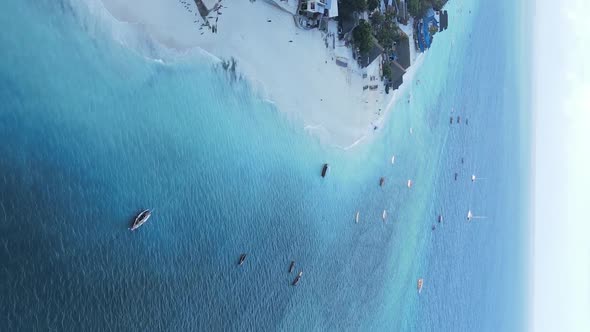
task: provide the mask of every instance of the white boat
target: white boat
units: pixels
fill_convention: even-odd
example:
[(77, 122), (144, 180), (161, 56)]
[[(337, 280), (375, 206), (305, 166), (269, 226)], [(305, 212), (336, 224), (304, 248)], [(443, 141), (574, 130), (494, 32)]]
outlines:
[(471, 176), (471, 180), (473, 183), (476, 179), (476, 176), (474, 175)]
[(382, 218), (385, 222), (385, 220), (387, 216), (387, 212), (388, 211), (384, 210), (383, 209)]
[(419, 280), (418, 278), (417, 287), (418, 292), (420, 295), (423, 285), (423, 280), (421, 277)]
[(303, 272), (304, 271), (300, 271), (292, 283), (293, 286), (296, 286), (299, 282), (302, 276)]
[(132, 225), (129, 229), (132, 231), (134, 231), (144, 224), (149, 219), (151, 215), (151, 211), (150, 209), (146, 209), (138, 214), (135, 219)]
[(355, 222), (358, 223), (359, 221), (359, 216), (360, 212), (358, 211), (357, 210), (355, 218)]
[(409, 130), (410, 134), (413, 134), (413, 129), (411, 126)]
[(391, 163), (394, 164), (395, 162), (395, 155), (393, 155), (391, 159)]
[(487, 217), (485, 216), (477, 216), (473, 214), (471, 210), (469, 210), (467, 216), (467, 220), (470, 221), (473, 219), (487, 219)]
[(407, 183), (407, 187), (410, 188), (412, 187), (412, 181), (409, 179)]

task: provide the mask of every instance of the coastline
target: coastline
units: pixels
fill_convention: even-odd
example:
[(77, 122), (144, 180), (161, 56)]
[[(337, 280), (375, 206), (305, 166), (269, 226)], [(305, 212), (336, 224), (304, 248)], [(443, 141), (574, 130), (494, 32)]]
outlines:
[[(27, 2), (11, 2), (0, 16), (9, 25), (2, 36), (7, 55), (0, 70), (6, 77), (7, 116), (0, 123), (7, 137), (2, 149), (5, 174), (0, 200), (9, 235), (4, 244), (8, 265), (6, 285), (19, 285), (6, 291), (7, 330), (59, 329), (64, 330), (125, 329), (131, 326), (164, 326), (173, 330), (312, 330), (321, 326), (336, 330), (487, 330), (517, 330), (519, 311), (514, 309), (524, 289), (520, 276), (520, 225), (515, 218), (523, 211), (515, 193), (522, 192), (524, 177), (514, 157), (520, 155), (516, 142), (520, 133), (513, 109), (528, 110), (518, 106), (517, 76), (510, 52), (512, 16), (502, 15), (511, 2), (475, 4), (474, 16), (457, 19), (463, 33), (442, 35), (431, 51), (420, 58), (424, 67), (414, 67), (417, 79), (392, 95), (395, 112), (382, 113), (386, 128), (357, 142), (351, 154), (315, 143), (313, 133), (324, 129), (308, 124), (309, 135), (285, 117), (273, 101), (254, 94), (246, 79), (234, 82), (218, 65), (222, 59), (199, 47), (171, 51), (152, 41), (150, 25), (113, 21), (99, 0), (90, 0), (99, 12), (88, 15), (83, 2), (74, 15), (58, 4), (50, 8)], [(129, 233), (126, 227), (136, 208), (154, 207), (158, 215), (139, 233)], [(289, 286), (295, 276), (286, 270), (291, 259), (306, 273), (298, 287)], [(469, 208), (490, 218), (469, 224), (464, 218)], [(449, 126), (449, 116), (469, 116), (469, 124)], [(236, 259), (240, 253), (249, 253), (245, 265), (237, 269)], [(467, 177), (474, 173), (491, 180), (474, 183)], [(328, 177), (319, 176), (324, 162), (331, 163)], [(418, 278), (425, 280), (421, 296), (415, 291)], [(473, 30), (478, 38), (468, 43), (467, 33)], [(452, 179), (453, 172), (462, 172), (459, 181)], [(444, 223), (437, 224), (437, 215), (444, 215)], [(360, 223), (352, 218), (360, 210)], [(388, 179), (379, 187), (379, 176)], [(409, 191), (405, 181), (416, 184)]]
[[(351, 64), (345, 69), (336, 64), (336, 57), (351, 50), (318, 30), (304, 30), (295, 26), (293, 16), (284, 10), (264, 1), (253, 2), (242, 0), (225, 4), (221, 14), (215, 18), (217, 27), (215, 34), (206, 28), (202, 28), (194, 4), (169, 3), (163, 0), (153, 0), (139, 8), (116, 0), (100, 0), (113, 20), (130, 24), (145, 31), (148, 37), (179, 56), (187, 56), (197, 49), (219, 61), (233, 59), (237, 60), (236, 73), (249, 83), (260, 98), (273, 104), (280, 111), (323, 144), (345, 150), (352, 149), (362, 142), (366, 142), (383, 128), (387, 116), (411, 84), (413, 75), (422, 62), (412, 58), (412, 65), (404, 77), (405, 81), (399, 89), (386, 94), (383, 82), (370, 80), (371, 76), (378, 76), (380, 64), (378, 60), (363, 70), (356, 64)], [(378, 82), (379, 88), (373, 91), (362, 88)], [(280, 68), (289, 68), (288, 72)], [(292, 74), (285, 77), (285, 72)]]

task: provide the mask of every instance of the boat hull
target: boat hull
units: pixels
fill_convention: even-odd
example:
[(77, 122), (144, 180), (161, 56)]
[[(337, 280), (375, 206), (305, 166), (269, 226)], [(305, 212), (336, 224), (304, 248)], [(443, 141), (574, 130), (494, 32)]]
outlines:
[(138, 229), (140, 227), (147, 222), (147, 221), (151, 216), (151, 210), (147, 209), (138, 214), (130, 228), (130, 231), (134, 231)]

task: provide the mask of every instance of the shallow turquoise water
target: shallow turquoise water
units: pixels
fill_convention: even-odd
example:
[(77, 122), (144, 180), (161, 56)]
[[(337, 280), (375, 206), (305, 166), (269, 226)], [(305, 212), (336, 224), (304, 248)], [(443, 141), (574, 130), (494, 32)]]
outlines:
[[(0, 64), (0, 171), (0, 261), (2, 330), (54, 329), (61, 330), (465, 330), (521, 330), (525, 321), (526, 179), (528, 167), (526, 107), (522, 65), (509, 49), (516, 47), (509, 25), (520, 18), (507, 1), (465, 6), (454, 27), (437, 37), (417, 77), (421, 81), (410, 89), (411, 103), (401, 102), (374, 141), (347, 152), (321, 145), (253, 93), (244, 82), (231, 80), (202, 56), (194, 55), (162, 65), (112, 41), (109, 33), (84, 12), (65, 1), (12, 2), (0, 13), (2, 56)], [(133, 235), (126, 230), (135, 213), (146, 207), (155, 208), (153, 219)], [(297, 288), (288, 286), (294, 277), (286, 272), (291, 259), (305, 274)], [(465, 217), (468, 209), (489, 218), (467, 223)], [(469, 124), (449, 125), (450, 115), (469, 119)], [(242, 269), (234, 265), (241, 252), (250, 253)], [(318, 177), (324, 161), (332, 166), (326, 179)], [(423, 293), (416, 293), (416, 279), (425, 278)], [(473, 172), (484, 178), (474, 184), (468, 179)], [(380, 220), (383, 208), (389, 212), (386, 224)], [(361, 210), (361, 223), (354, 224), (355, 211)], [(381, 175), (387, 177), (384, 188), (377, 186)], [(440, 226), (435, 220), (441, 212), (446, 220)], [(410, 177), (415, 184), (410, 191), (405, 184)], [(148, 42), (143, 48), (157, 52)], [(451, 1), (449, 12), (458, 10)]]

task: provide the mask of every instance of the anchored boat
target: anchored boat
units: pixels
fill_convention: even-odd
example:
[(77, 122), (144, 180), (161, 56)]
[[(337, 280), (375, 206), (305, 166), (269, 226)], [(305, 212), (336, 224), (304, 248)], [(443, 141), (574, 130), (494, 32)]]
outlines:
[(238, 264), (239, 266), (243, 265), (244, 262), (246, 258), (247, 254), (243, 253), (242, 255), (241, 253)]
[(149, 219), (151, 215), (151, 211), (150, 209), (146, 209), (138, 214), (135, 219), (132, 225), (129, 229), (133, 231), (137, 229), (141, 226)]
[(322, 177), (325, 177), (327, 173), (329, 167), (327, 163), (326, 162), (323, 166), (321, 174)]
[(293, 286), (296, 286), (300, 280), (302, 276), (303, 272), (301, 271), (300, 271), (292, 283)]

